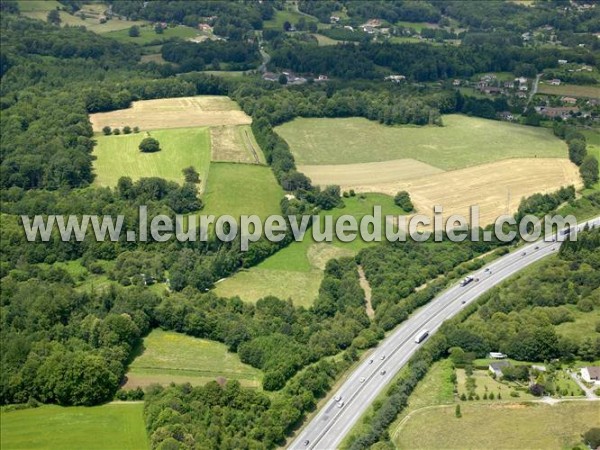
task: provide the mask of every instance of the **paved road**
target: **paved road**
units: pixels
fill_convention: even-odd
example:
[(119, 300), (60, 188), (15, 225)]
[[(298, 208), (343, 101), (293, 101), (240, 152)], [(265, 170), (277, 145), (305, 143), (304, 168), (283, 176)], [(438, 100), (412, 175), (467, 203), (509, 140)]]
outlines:
[[(560, 243), (539, 241), (521, 248), (493, 262), (471, 275), (479, 280), (462, 287), (458, 284), (449, 288), (416, 312), (375, 348), (369, 357), (350, 374), (335, 394), (306, 426), (291, 444), (289, 449), (316, 449), (331, 450), (336, 448), (370, 405), (419, 347), (415, 340), (415, 335), (426, 329), (432, 334), (441, 326), (444, 321), (454, 316), (467, 305), (495, 286), (529, 265), (557, 252)], [(587, 222), (596, 226), (600, 225), (600, 217)], [(339, 396), (344, 403), (342, 407), (335, 399)]]

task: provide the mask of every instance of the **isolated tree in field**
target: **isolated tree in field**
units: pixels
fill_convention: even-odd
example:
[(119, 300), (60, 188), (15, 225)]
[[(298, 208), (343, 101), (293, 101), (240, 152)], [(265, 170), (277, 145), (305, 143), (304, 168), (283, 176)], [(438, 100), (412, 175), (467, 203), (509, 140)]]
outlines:
[(123, 128), (123, 133), (126, 134), (131, 134), (132, 131), (131, 128), (132, 127), (126, 126), (124, 127)]
[(198, 183), (201, 181), (198, 173), (193, 166), (189, 166), (191, 167), (184, 168), (182, 171), (184, 176), (185, 182), (192, 183)]
[(286, 75), (285, 74), (281, 74), (278, 79), (278, 82), (282, 85), (286, 85), (288, 83), (288, 79)]
[(589, 155), (584, 158), (582, 163), (580, 167), (580, 173), (583, 180), (586, 188), (592, 187), (599, 179), (599, 164), (597, 159), (593, 155)]
[(586, 143), (583, 139), (574, 139), (569, 141), (568, 145), (569, 153), (569, 157), (571, 161), (577, 165), (581, 165), (583, 161), (587, 154)]
[(128, 33), (130, 37), (139, 37), (140, 35), (140, 30), (138, 26), (135, 25), (131, 27), (130, 28), (128, 32)]
[(54, 25), (60, 25), (61, 21), (60, 15), (58, 10), (54, 9), (50, 11), (49, 11), (47, 16), (47, 20), (49, 24), (50, 23)]
[(105, 126), (105, 128), (104, 126), (102, 130), (104, 134), (105, 135), (110, 135), (112, 132), (112, 130), (110, 126)]
[(159, 141), (153, 138), (149, 137), (143, 139), (139, 146), (140, 151), (146, 153), (151, 153), (161, 151)]
[(395, 204), (401, 208), (406, 212), (411, 212), (414, 210), (414, 206), (411, 201), (409, 193), (406, 191), (399, 191), (394, 198), (394, 200)]

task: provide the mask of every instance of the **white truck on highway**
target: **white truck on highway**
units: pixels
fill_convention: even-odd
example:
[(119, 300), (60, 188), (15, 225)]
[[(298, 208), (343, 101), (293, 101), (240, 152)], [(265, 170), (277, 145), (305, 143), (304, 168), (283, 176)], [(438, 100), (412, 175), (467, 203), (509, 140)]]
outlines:
[(472, 282), (475, 279), (471, 276), (468, 276), (462, 280), (460, 284), (460, 285), (464, 287), (465, 286)]
[(426, 339), (429, 334), (429, 331), (425, 329), (424, 329), (415, 336), (415, 343), (420, 343), (424, 340)]

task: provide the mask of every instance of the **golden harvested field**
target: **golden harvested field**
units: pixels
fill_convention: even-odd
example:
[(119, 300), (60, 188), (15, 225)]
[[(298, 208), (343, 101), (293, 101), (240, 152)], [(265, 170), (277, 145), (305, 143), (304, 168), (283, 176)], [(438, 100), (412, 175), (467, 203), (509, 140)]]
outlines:
[(431, 215), (434, 205), (443, 205), (445, 218), (452, 214), (461, 214), (467, 217), (470, 205), (480, 205), (480, 225), (492, 223), (498, 215), (515, 212), (521, 199), (536, 193), (546, 193), (554, 191), (562, 186), (573, 185), (580, 188), (581, 182), (577, 167), (567, 159), (551, 158), (525, 158), (505, 160), (493, 163), (416, 178), (408, 181), (380, 182), (378, 172), (370, 173), (371, 183), (341, 186), (343, 190), (353, 189), (357, 192), (378, 192), (394, 196), (398, 191), (407, 190), (419, 213)]
[(194, 97), (187, 97), (146, 100), (133, 102), (132, 107), (127, 109), (91, 114), (90, 118), (94, 131), (99, 132), (104, 127), (120, 128), (126, 126), (133, 127), (137, 126), (143, 131), (159, 129), (229, 125), (247, 125), (251, 124), (251, 118), (242, 111), (237, 104), (227, 97), (221, 96), (196, 96)]
[(250, 126), (244, 125), (233, 126), (225, 125), (226, 126), (210, 127), (211, 139), (211, 161), (219, 161), (245, 163), (264, 163), (264, 157), (261, 150), (255, 140)]
[(352, 164), (326, 165), (299, 165), (298, 170), (310, 177), (314, 184), (322, 185), (333, 184), (338, 184), (342, 186), (371, 184), (376, 179), (377, 184), (398, 182), (443, 173), (443, 170), (422, 162), (412, 159), (399, 159), (390, 161)]

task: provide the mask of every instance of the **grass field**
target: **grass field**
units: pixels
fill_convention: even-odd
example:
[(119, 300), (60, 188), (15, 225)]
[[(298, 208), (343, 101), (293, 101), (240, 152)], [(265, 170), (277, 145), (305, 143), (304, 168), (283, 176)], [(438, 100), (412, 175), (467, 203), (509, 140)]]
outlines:
[(271, 214), (280, 214), (280, 202), (284, 194), (282, 189), (277, 182), (270, 167), (251, 164), (219, 163), (211, 163), (204, 199), (205, 207), (201, 214), (228, 215), (238, 217), (243, 214), (255, 214), (264, 219)]
[[(270, 294), (283, 299), (291, 298), (296, 305), (310, 306), (316, 297), (323, 277), (323, 270), (328, 260), (345, 256), (352, 256), (359, 250), (369, 244), (359, 240), (349, 243), (334, 242), (330, 243), (315, 243), (309, 230), (303, 241), (292, 243), (253, 268), (239, 272), (216, 285), (215, 294), (227, 297), (236, 295), (246, 301), (253, 302)], [(351, 215), (359, 219), (367, 214), (372, 214), (374, 205), (382, 205), (382, 215), (397, 215), (403, 213), (393, 202), (391, 197), (380, 194), (367, 194), (364, 199), (358, 196), (344, 199), (345, 207), (328, 211), (335, 219), (343, 215)]]
[(217, 342), (195, 338), (178, 333), (154, 329), (143, 341), (143, 351), (132, 363), (127, 374), (126, 388), (143, 387), (153, 383), (163, 384), (188, 382), (194, 385), (204, 384), (219, 377), (239, 380), (242, 385), (253, 387), (260, 387), (261, 371), (240, 362), (238, 354), (228, 352), (225, 345)]
[(247, 125), (239, 125), (237, 126), (227, 126), (211, 127), (210, 131), (211, 135), (211, 161), (217, 161), (251, 163), (266, 163), (264, 156), (254, 137), (251, 127)]
[(387, 126), (362, 118), (317, 119), (309, 118), (299, 118), (280, 126), (275, 129), (289, 144), (298, 164), (307, 165), (364, 163), (405, 159), (414, 159), (444, 170), (453, 170), (511, 158), (526, 157), (567, 157), (566, 144), (554, 136), (550, 130), (523, 126), (508, 123), (458, 115), (447, 115), (443, 117), (444, 126)]
[(583, 312), (573, 305), (565, 305), (570, 311), (575, 320), (572, 322), (566, 322), (559, 325), (556, 328), (557, 333), (563, 336), (568, 337), (576, 341), (581, 342), (589, 337), (600, 337), (600, 334), (596, 332), (595, 328), (597, 323), (600, 323), (600, 308), (596, 307), (592, 312)]
[(122, 42), (131, 43), (135, 43), (141, 45), (146, 45), (158, 40), (163, 41), (173, 38), (189, 39), (200, 35), (199, 31), (193, 28), (182, 25), (179, 25), (175, 27), (168, 27), (164, 29), (162, 34), (157, 34), (154, 30), (154, 26), (148, 24), (140, 27), (140, 35), (137, 37), (129, 37), (129, 28), (106, 33), (106, 37), (110, 37)]
[(600, 87), (584, 85), (573, 85), (561, 83), (561, 85), (557, 86), (544, 83), (540, 83), (538, 89), (538, 93), (542, 94), (561, 95), (574, 97), (595, 98), (600, 98)]
[[(128, 30), (132, 25), (145, 26), (148, 22), (140, 21), (130, 21), (114, 18), (104, 23), (99, 23), (99, 17), (107, 8), (106, 4), (96, 3), (91, 4), (81, 5), (81, 10), (86, 16), (85, 20), (80, 17), (69, 14), (65, 11), (59, 11), (61, 21), (61, 25), (78, 26), (84, 26), (90, 31), (97, 33), (108, 33), (120, 30)], [(46, 22), (48, 11), (58, 8), (62, 8), (65, 6), (54, 0), (22, 0), (18, 2), (21, 13), (28, 17)]]
[(138, 147), (146, 133), (124, 135), (98, 136), (96, 146), (93, 153), (97, 158), (93, 165), (97, 176), (95, 183), (104, 186), (116, 186), (119, 178), (123, 176), (128, 176), (135, 180), (144, 177), (160, 177), (179, 183), (183, 182), (182, 169), (193, 165), (200, 174), (203, 185), (206, 181), (210, 162), (210, 145), (209, 130), (205, 128), (185, 128), (187, 129), (157, 130), (151, 132), (151, 136), (157, 139), (161, 145), (161, 151), (154, 153), (141, 153)]
[(117, 127), (121, 128), (127, 125), (132, 127), (137, 125), (142, 131), (158, 129), (231, 125), (247, 125), (251, 124), (251, 118), (244, 113), (234, 101), (224, 96), (195, 96), (193, 97), (184, 97), (137, 101), (133, 103), (131, 108), (107, 112), (91, 114), (90, 118), (94, 131), (100, 132), (104, 126)]
[(0, 424), (1, 428), (0, 447), (7, 450), (72, 450), (137, 450), (149, 448), (143, 417), (143, 403), (116, 403), (93, 407), (63, 407), (48, 405), (35, 408), (1, 413)]
[(423, 410), (413, 415), (395, 436), (394, 443), (398, 449), (476, 449), (491, 448), (514, 449), (551, 449), (571, 448), (581, 442), (581, 434), (591, 428), (600, 426), (600, 416), (597, 403), (581, 401), (556, 404), (557, 405), (512, 403), (478, 403), (470, 402), (461, 404), (462, 418), (456, 418), (453, 405)]
[(316, 38), (319, 46), (323, 46), (338, 45), (336, 44), (341, 43), (344, 41), (339, 41), (326, 36), (321, 34), (312, 34), (312, 36)]
[(283, 32), (283, 26), (286, 21), (295, 26), (298, 22), (300, 18), (304, 18), (307, 24), (311, 22), (319, 23), (317, 19), (307, 15), (295, 11), (289, 10), (275, 10), (275, 13), (272, 19), (264, 21), (263, 28), (266, 29), (275, 29)]

